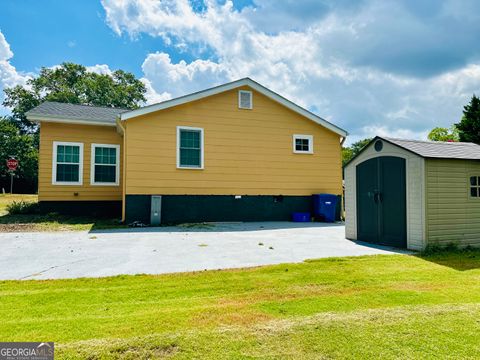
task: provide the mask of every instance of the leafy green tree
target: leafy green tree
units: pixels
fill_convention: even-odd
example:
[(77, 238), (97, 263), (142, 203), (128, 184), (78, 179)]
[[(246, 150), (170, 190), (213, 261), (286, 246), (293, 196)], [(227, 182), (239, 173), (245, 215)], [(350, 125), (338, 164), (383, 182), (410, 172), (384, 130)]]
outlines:
[(12, 109), (12, 116), (22, 131), (29, 132), (35, 131), (36, 127), (26, 119), (25, 112), (45, 101), (53, 101), (77, 104), (81, 104), (124, 108), (131, 109), (138, 107), (145, 100), (146, 86), (132, 74), (118, 69), (110, 74), (100, 74), (89, 71), (82, 65), (71, 63), (64, 63), (54, 68), (43, 67), (38, 76), (28, 80), (26, 86), (17, 86), (5, 89), (5, 98), (3, 105)]
[(463, 116), (460, 122), (455, 126), (458, 128), (460, 141), (465, 142), (471, 142), (475, 143), (480, 144), (480, 99), (475, 95), (473, 95), (470, 103), (464, 106)]
[(10, 174), (6, 166), (6, 161), (13, 156), (19, 161), (19, 166), (14, 173), (16, 181), (16, 185), (14, 189), (18, 192), (19, 188), (23, 188), (22, 192), (35, 190), (36, 186), (38, 166), (38, 138), (37, 134), (26, 134), (21, 132), (14, 122), (6, 118), (0, 118), (0, 187), (4, 188), (8, 190), (10, 181)]
[(438, 127), (433, 128), (428, 135), (428, 139), (433, 141), (454, 142), (458, 142), (459, 140), (459, 132), (456, 126), (454, 124), (450, 129), (446, 128)]
[(372, 139), (370, 138), (365, 138), (367, 139), (360, 140), (354, 143), (349, 147), (343, 147), (342, 150), (342, 165), (344, 165), (359, 153)]

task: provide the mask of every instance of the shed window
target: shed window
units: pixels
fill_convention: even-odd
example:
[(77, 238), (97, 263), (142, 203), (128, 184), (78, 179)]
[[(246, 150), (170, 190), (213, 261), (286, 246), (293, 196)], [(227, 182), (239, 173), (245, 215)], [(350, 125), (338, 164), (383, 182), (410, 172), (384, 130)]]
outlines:
[(470, 179), (470, 195), (471, 197), (480, 198), (480, 176), (471, 176)]
[(53, 164), (52, 183), (58, 185), (82, 185), (83, 161), (83, 143), (58, 142), (54, 142), (53, 147)]
[(177, 168), (203, 169), (203, 129), (199, 128), (183, 127), (177, 127)]
[(91, 161), (91, 185), (119, 185), (119, 155), (120, 149), (119, 145), (105, 144), (92, 144)]
[(299, 153), (312, 154), (313, 152), (313, 136), (309, 135), (293, 135), (293, 152), (295, 153)]

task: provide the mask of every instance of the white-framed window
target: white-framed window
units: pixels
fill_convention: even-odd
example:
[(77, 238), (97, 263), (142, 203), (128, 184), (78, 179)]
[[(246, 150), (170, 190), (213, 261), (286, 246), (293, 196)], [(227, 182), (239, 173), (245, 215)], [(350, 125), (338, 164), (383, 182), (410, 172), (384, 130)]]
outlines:
[(91, 160), (90, 183), (92, 185), (115, 186), (119, 186), (120, 168), (120, 145), (116, 144), (99, 144), (91, 143)]
[(177, 126), (177, 168), (184, 169), (204, 169), (204, 132), (203, 128), (199, 128), (182, 126)]
[(293, 151), (294, 153), (305, 154), (313, 154), (313, 136), (311, 135), (304, 135), (296, 134), (294, 135), (293, 136)]
[(238, 107), (241, 109), (252, 109), (253, 107), (253, 96), (251, 91), (241, 90), (239, 90), (238, 95)]
[(53, 143), (52, 184), (57, 185), (82, 185), (83, 181), (83, 143), (71, 142), (60, 142), (54, 141)]

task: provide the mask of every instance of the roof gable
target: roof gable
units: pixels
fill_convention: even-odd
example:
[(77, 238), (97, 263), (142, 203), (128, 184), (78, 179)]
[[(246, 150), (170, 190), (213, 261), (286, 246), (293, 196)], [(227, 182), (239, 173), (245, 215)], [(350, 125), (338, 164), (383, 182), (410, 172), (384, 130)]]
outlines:
[(190, 102), (198, 100), (214, 95), (242, 87), (247, 86), (276, 102), (305, 117), (318, 124), (343, 137), (348, 135), (347, 131), (342, 129), (322, 118), (305, 109), (263, 86), (249, 78), (245, 78), (239, 80), (194, 93), (159, 103), (137, 109), (121, 113), (119, 118), (123, 121), (143, 115), (162, 110)]

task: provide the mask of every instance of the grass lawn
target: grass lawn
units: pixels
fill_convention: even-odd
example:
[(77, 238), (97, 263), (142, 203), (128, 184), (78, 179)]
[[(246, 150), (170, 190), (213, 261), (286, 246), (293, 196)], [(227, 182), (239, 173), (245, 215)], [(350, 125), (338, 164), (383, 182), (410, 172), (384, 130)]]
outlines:
[(215, 271), (155, 276), (121, 276), (108, 278), (41, 281), (0, 281), (0, 338), (4, 341), (56, 341), (56, 358), (121, 359), (163, 358), (184, 359), (219, 359), (246, 358), (279, 359), (436, 358), (465, 359), (480, 358), (480, 251), (442, 253), (428, 256), (373, 256), (323, 259), (297, 264), (288, 264), (241, 270)]
[(118, 219), (102, 219), (86, 217), (82, 217), (66, 216), (55, 213), (43, 214), (27, 214), (9, 215), (7, 212), (7, 205), (15, 201), (38, 202), (38, 195), (4, 194), (0, 194), (0, 232), (33, 231), (81, 231), (86, 230), (125, 227), (119, 223)]
[(24, 194), (0, 194), (0, 216), (3, 216), (7, 214), (7, 205), (13, 202), (14, 201), (37, 202), (38, 200), (38, 196), (36, 195)]

